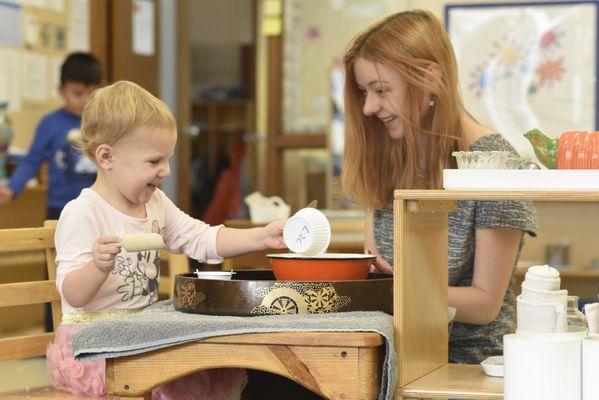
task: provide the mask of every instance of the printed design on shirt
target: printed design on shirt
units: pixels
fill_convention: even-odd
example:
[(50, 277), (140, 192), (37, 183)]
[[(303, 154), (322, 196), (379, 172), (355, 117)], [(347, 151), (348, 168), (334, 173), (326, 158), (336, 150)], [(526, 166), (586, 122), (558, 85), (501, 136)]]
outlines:
[(97, 172), (97, 168), (95, 164), (81, 153), (78, 147), (78, 145), (80, 138), (80, 130), (76, 128), (69, 130), (67, 136), (67, 140), (63, 146), (63, 147), (57, 150), (54, 156), (54, 162), (58, 168), (65, 172), (70, 178), (80, 177), (83, 175), (95, 174)]
[[(158, 300), (158, 289), (160, 273), (160, 256), (157, 250), (144, 251), (129, 253), (123, 250), (116, 258), (116, 265), (112, 273), (123, 277), (123, 283), (117, 289), (117, 293), (121, 295), (122, 302), (128, 302), (140, 296), (147, 297), (148, 305)], [(152, 233), (158, 233), (163, 230), (160, 229), (157, 220), (152, 220)]]
[(254, 289), (253, 296), (262, 297), (261, 304), (251, 310), (252, 314), (266, 315), (279, 314), (314, 314), (336, 312), (342, 311), (351, 301), (350, 296), (342, 296), (338, 295), (334, 286), (329, 283), (278, 283), (271, 287)]
[(154, 220), (152, 220), (151, 228), (151, 232), (153, 233), (157, 233), (163, 236), (164, 230), (165, 229), (164, 227), (160, 228), (159, 223), (155, 218)]

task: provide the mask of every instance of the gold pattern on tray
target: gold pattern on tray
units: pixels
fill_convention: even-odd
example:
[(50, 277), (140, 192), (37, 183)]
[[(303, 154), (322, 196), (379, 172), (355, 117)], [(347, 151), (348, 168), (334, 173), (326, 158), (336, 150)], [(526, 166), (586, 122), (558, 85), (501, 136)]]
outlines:
[(181, 281), (177, 288), (178, 296), (180, 303), (183, 308), (193, 308), (197, 307), (206, 299), (206, 295), (200, 292), (196, 292), (195, 285), (193, 281)]
[(254, 290), (253, 295), (262, 298), (261, 304), (251, 310), (252, 314), (266, 315), (275, 314), (301, 314), (312, 313), (310, 314), (337, 312), (342, 311), (351, 301), (350, 296), (339, 296), (336, 291), (333, 285), (329, 283), (277, 283), (273, 287), (267, 288), (258, 288)]

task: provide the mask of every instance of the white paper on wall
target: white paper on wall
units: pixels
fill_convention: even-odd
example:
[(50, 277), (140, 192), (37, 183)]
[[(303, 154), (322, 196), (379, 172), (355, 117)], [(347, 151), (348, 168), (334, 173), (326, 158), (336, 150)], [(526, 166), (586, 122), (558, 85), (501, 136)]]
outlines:
[(0, 49), (0, 102), (9, 102), (9, 110), (17, 111), (21, 109), (21, 102), (18, 77), (20, 76), (19, 71), (19, 53), (17, 50), (9, 49)]
[(23, 99), (38, 101), (42, 102), (48, 100), (48, 58), (44, 55), (31, 52), (21, 52), (21, 69), (22, 73), (21, 77), (22, 87), (22, 95)]
[(22, 8), (17, 4), (0, 2), (0, 45), (18, 48), (22, 47), (21, 28), (21, 14)]
[(37, 46), (40, 36), (40, 24), (38, 19), (35, 15), (27, 14), (24, 17), (24, 24), (23, 28), (24, 34), (24, 40), (26, 45), (33, 47)]
[(90, 36), (89, 5), (89, 0), (69, 0), (68, 34), (68, 38), (67, 47), (70, 52), (77, 51), (81, 51), (86, 52), (90, 50)]
[(150, 56), (155, 55), (154, 30), (154, 2), (147, 0), (134, 0), (132, 4), (132, 50), (134, 54)]

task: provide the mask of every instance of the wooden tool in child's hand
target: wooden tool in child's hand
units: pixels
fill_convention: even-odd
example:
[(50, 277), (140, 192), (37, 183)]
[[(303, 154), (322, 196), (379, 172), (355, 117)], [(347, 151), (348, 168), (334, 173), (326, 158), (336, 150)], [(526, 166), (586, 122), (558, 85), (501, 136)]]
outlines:
[(125, 235), (122, 240), (118, 245), (122, 247), (129, 252), (155, 250), (165, 249), (166, 246), (161, 236), (157, 233), (142, 233), (138, 234), (133, 234)]

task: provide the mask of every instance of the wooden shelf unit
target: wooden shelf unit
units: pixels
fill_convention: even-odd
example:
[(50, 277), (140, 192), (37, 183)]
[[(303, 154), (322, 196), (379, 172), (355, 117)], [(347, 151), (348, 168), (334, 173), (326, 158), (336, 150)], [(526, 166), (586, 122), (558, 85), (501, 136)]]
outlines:
[(487, 376), (479, 365), (447, 364), (439, 368), (409, 384), (401, 388), (400, 395), (413, 398), (428, 397), (432, 397), (470, 399), (503, 399), (503, 379), (494, 377)]
[(503, 379), (486, 377), (479, 365), (458, 365), (448, 364), (447, 282), (447, 250), (448, 212), (456, 208), (457, 200), (529, 200), (537, 202), (599, 202), (599, 191), (537, 191), (509, 190), (489, 191), (443, 190), (396, 190), (394, 197), (394, 319), (395, 343), (399, 367), (396, 397), (448, 398), (453, 397), (472, 399), (503, 399)]

